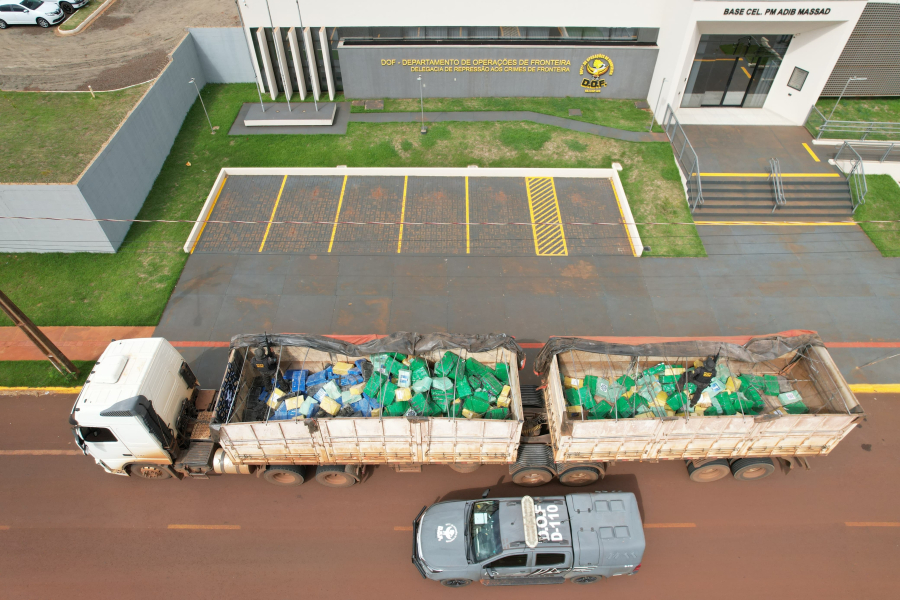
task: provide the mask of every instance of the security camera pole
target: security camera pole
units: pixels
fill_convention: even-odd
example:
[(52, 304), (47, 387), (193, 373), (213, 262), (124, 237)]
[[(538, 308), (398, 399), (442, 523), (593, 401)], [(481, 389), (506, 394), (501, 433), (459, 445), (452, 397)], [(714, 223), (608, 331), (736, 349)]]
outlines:
[(54, 366), (61, 374), (73, 376), (77, 376), (79, 372), (75, 366), (49, 339), (4, 293), (0, 290), (0, 307), (14, 323), (18, 327), (23, 331), (28, 338)]
[(421, 75), (417, 76), (417, 80), (420, 84), (420, 98), (422, 121), (420, 134), (427, 134), (427, 129), (425, 125), (424, 113), (424, 109), (423, 90), (424, 86)]

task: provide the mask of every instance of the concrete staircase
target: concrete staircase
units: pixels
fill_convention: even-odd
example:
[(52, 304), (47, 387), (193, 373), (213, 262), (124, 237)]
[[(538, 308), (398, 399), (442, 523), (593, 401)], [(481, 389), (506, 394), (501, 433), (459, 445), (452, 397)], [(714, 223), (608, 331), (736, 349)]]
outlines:
[(852, 203), (848, 181), (843, 178), (783, 178), (786, 204), (773, 211), (775, 204), (772, 180), (761, 177), (704, 177), (701, 181), (704, 204), (696, 209), (693, 214), (694, 221), (852, 221)]

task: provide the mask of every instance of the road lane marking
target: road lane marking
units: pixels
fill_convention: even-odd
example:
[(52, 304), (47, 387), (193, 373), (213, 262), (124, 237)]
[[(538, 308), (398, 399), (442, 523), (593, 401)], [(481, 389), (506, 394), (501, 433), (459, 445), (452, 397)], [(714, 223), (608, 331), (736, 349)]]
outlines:
[(820, 162), (820, 160), (812, 150), (807, 144), (808, 143), (802, 143), (803, 146), (811, 156), (814, 160), (816, 162)]
[(849, 387), (853, 393), (900, 393), (900, 384), (850, 384)]
[(403, 191), (400, 224), (399, 234), (397, 248), (397, 253), (401, 253), (403, 233), (404, 228), (405, 214), (405, 209), (407, 197), (408, 176), (404, 176), (404, 186)]
[(532, 224), (536, 256), (568, 256), (565, 236), (561, 218), (557, 194), (552, 177), (525, 177), (527, 198)]
[(466, 253), (469, 254), (470, 252), (470, 233), (469, 200), (469, 179), (468, 175), (465, 179), (465, 207), (466, 229)]
[(47, 449), (43, 450), (40, 449), (36, 450), (0, 450), (0, 456), (56, 456), (60, 455), (65, 456), (76, 456), (84, 454), (79, 450), (57, 450)]
[[(704, 173), (700, 172), (700, 177), (770, 177), (771, 173)], [(784, 178), (794, 177), (792, 178), (836, 178), (842, 176), (838, 173), (784, 173), (780, 175)], [(690, 175), (694, 175), (697, 173), (693, 173)]]
[(695, 221), (694, 225), (733, 226), (775, 226), (784, 227), (807, 226), (857, 226), (857, 223), (852, 221), (840, 222), (783, 222), (761, 221)]
[(845, 526), (850, 527), (900, 527), (900, 522), (845, 522)]
[(347, 176), (345, 175), (344, 177), (338, 205), (336, 213), (330, 240), (328, 250), (329, 254), (332, 250), (341, 209), (347, 181)]
[(227, 181), (227, 174), (223, 180), (222, 184), (217, 193), (215, 197), (206, 219), (203, 223), (192, 247), (190, 253), (191, 254), (193, 253), (206, 226), (212, 214), (221, 193), (224, 188)]
[(241, 525), (206, 525), (184, 524), (169, 524), (166, 529), (173, 530), (241, 530)]
[(270, 229), (274, 220), (275, 216), (287, 179), (287, 175), (285, 175), (282, 182), (279, 192), (276, 198), (276, 201), (271, 213), (270, 218), (265, 231), (264, 236), (261, 243), (259, 248), (259, 252), (263, 251)]
[(645, 528), (695, 528), (697, 524), (693, 523), (646, 523), (642, 526)]
[(393, 531), (413, 531), (413, 527), (411, 526), (395, 526)]

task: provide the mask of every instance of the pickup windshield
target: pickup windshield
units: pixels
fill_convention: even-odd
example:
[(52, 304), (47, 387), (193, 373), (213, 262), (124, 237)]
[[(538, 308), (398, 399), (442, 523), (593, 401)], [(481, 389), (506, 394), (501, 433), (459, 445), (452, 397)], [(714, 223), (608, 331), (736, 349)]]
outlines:
[(479, 501), (474, 504), (471, 516), (471, 543), (474, 562), (479, 563), (500, 553), (502, 549), (499, 516), (499, 501)]

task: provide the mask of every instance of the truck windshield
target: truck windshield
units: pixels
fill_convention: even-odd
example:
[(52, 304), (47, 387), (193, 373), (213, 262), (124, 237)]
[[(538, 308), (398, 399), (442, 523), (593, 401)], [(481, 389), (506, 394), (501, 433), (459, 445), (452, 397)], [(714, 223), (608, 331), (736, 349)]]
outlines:
[(495, 501), (479, 501), (474, 504), (471, 519), (471, 544), (475, 563), (479, 563), (492, 557), (501, 552), (502, 548), (501, 542), (499, 516), (499, 503)]

